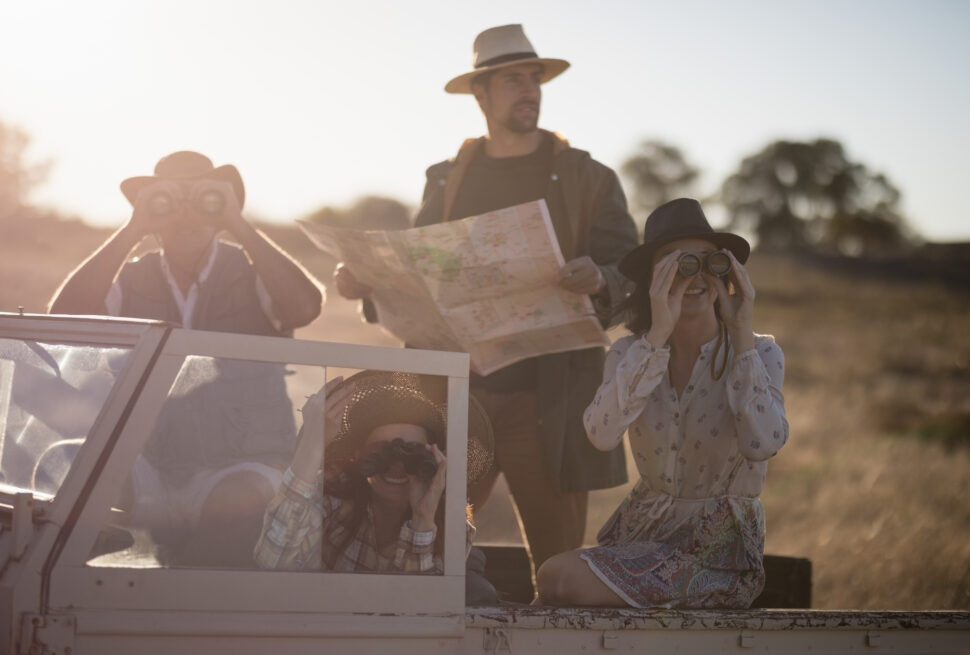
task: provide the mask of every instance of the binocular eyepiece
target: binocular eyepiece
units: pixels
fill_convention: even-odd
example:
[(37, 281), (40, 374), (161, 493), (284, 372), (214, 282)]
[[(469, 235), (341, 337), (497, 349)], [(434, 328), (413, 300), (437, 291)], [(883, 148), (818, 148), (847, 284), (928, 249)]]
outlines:
[(416, 475), (422, 480), (427, 482), (433, 478), (438, 468), (434, 455), (424, 444), (417, 442), (406, 442), (398, 437), (389, 442), (386, 442), (376, 449), (361, 458), (359, 466), (362, 474), (367, 477), (384, 473), (398, 461), (402, 461), (406, 472), (410, 475)]
[(701, 256), (690, 253), (682, 254), (678, 259), (678, 270), (680, 274), (686, 277), (690, 277), (696, 275), (701, 272), (702, 268), (714, 276), (722, 277), (728, 274), (732, 266), (730, 257), (725, 251), (714, 251)]
[[(226, 197), (218, 190), (210, 189), (205, 191), (191, 201), (193, 207), (204, 215), (213, 217), (222, 213), (226, 204)], [(152, 196), (149, 200), (149, 211), (156, 217), (166, 217), (175, 211), (176, 199), (166, 192), (160, 191)]]

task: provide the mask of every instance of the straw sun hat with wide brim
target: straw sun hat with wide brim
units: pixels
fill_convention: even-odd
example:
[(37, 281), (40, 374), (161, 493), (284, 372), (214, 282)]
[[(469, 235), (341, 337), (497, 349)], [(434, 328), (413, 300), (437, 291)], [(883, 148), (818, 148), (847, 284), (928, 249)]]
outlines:
[(658, 248), (673, 241), (685, 239), (701, 239), (712, 243), (719, 248), (730, 250), (741, 264), (745, 263), (750, 253), (750, 244), (742, 237), (731, 233), (714, 231), (707, 219), (699, 202), (691, 198), (677, 198), (658, 207), (649, 215), (645, 224), (643, 244), (632, 250), (620, 261), (618, 268), (626, 277), (640, 284), (646, 283), (652, 274), (654, 254)]
[[(327, 448), (324, 458), (326, 475), (341, 474), (360, 454), (370, 432), (379, 426), (396, 423), (419, 425), (428, 431), (430, 442), (436, 444), (443, 453), (446, 449), (447, 381), (446, 377), (405, 373), (365, 370), (346, 379), (340, 386), (352, 385), (354, 390), (344, 409), (340, 431)], [(493, 435), (490, 421), (478, 401), (469, 395), (468, 417), (467, 476), (469, 485), (479, 480), (491, 469), (493, 462)]]
[(139, 176), (128, 178), (121, 182), (121, 191), (133, 206), (140, 191), (149, 185), (159, 180), (177, 180), (211, 179), (230, 183), (241, 209), (244, 204), (245, 190), (241, 176), (234, 165), (226, 165), (215, 167), (209, 158), (199, 153), (191, 151), (178, 151), (161, 158), (156, 165), (152, 176)]
[(543, 69), (541, 83), (548, 82), (566, 70), (571, 65), (566, 60), (539, 57), (520, 24), (514, 24), (490, 28), (482, 32), (476, 37), (473, 47), (473, 70), (453, 78), (445, 86), (445, 92), (459, 94), (472, 93), (472, 81), (480, 75), (500, 69), (527, 63), (533, 63), (541, 65)]

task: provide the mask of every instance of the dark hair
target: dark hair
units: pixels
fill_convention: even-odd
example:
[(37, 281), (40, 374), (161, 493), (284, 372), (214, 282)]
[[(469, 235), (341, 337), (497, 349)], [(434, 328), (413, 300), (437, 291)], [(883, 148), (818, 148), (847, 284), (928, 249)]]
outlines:
[[(348, 524), (346, 533), (339, 547), (335, 552), (335, 558), (340, 556), (347, 548), (358, 532), (361, 524), (366, 516), (366, 509), (371, 501), (371, 489), (366, 478), (361, 474), (357, 461), (346, 467), (344, 471), (335, 476), (324, 476), (323, 485), (323, 493), (349, 502), (352, 514)], [(322, 561), (324, 570), (332, 570), (337, 561)], [(327, 550), (323, 548), (322, 552), (325, 556)]]
[(646, 281), (636, 283), (633, 292), (617, 306), (614, 315), (625, 316), (624, 325), (631, 333), (636, 334), (646, 333), (652, 325), (652, 317), (649, 291), (650, 283), (649, 276)]

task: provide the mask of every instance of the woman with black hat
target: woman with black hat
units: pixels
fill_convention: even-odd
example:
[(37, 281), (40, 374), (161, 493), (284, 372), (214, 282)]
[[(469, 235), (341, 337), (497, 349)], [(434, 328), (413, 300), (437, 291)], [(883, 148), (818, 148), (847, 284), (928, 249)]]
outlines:
[[(266, 510), (263, 531), (253, 555), (262, 568), (431, 573), (442, 573), (442, 513), (439, 507), (446, 480), (444, 386), (433, 376), (364, 370), (346, 380), (336, 379), (308, 399), (304, 406), (300, 442), (278, 494)], [(486, 472), (491, 465), (491, 427), (481, 408), (469, 398), (468, 474), (470, 480)], [(469, 545), (475, 528), (468, 524)]]
[(680, 198), (658, 207), (646, 221), (643, 244), (623, 258), (618, 268), (637, 284), (628, 302), (630, 335), (616, 341), (607, 358), (603, 383), (583, 416), (589, 440), (602, 451), (618, 447), (627, 431), (641, 478), (598, 534), (598, 547), (563, 553), (547, 561), (539, 571), (537, 604), (696, 608), (747, 608), (763, 588), (764, 512), (758, 497), (763, 487), (768, 460), (783, 446), (789, 436), (782, 392), (785, 359), (771, 336), (756, 335), (751, 328), (755, 291), (743, 266), (751, 249), (741, 236), (712, 230), (697, 200)]

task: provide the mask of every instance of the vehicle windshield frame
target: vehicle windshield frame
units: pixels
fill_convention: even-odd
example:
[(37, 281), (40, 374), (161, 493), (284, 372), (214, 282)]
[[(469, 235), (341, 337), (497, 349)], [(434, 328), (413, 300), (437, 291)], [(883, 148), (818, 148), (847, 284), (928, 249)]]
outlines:
[[(454, 461), (465, 461), (469, 362), (467, 354), (229, 334), (169, 328), (165, 339), (161, 340), (126, 411), (115, 415), (113, 425), (101, 424), (99, 434), (89, 436), (89, 445), (103, 452), (100, 461), (86, 460), (85, 475), (95, 477), (83, 481), (77, 465), (62, 487), (64, 493), (80, 492), (87, 481), (91, 487), (71, 524), (67, 525), (62, 548), (44, 568), (49, 573), (47, 604), (50, 608), (113, 608), (124, 598), (124, 607), (157, 610), (210, 610), (331, 612), (400, 610), (400, 600), (405, 597), (415, 613), (463, 612), (465, 537), (465, 467), (449, 467), (445, 496), (444, 574), (435, 576), (246, 570), (97, 568), (85, 565), (106, 516), (147, 437), (144, 426), (152, 425), (186, 357), (197, 356), (350, 369), (373, 369), (421, 373), (448, 377), (447, 452)], [(119, 590), (133, 587), (155, 590), (133, 599), (130, 593), (118, 595)], [(108, 447), (111, 431), (115, 441)]]

